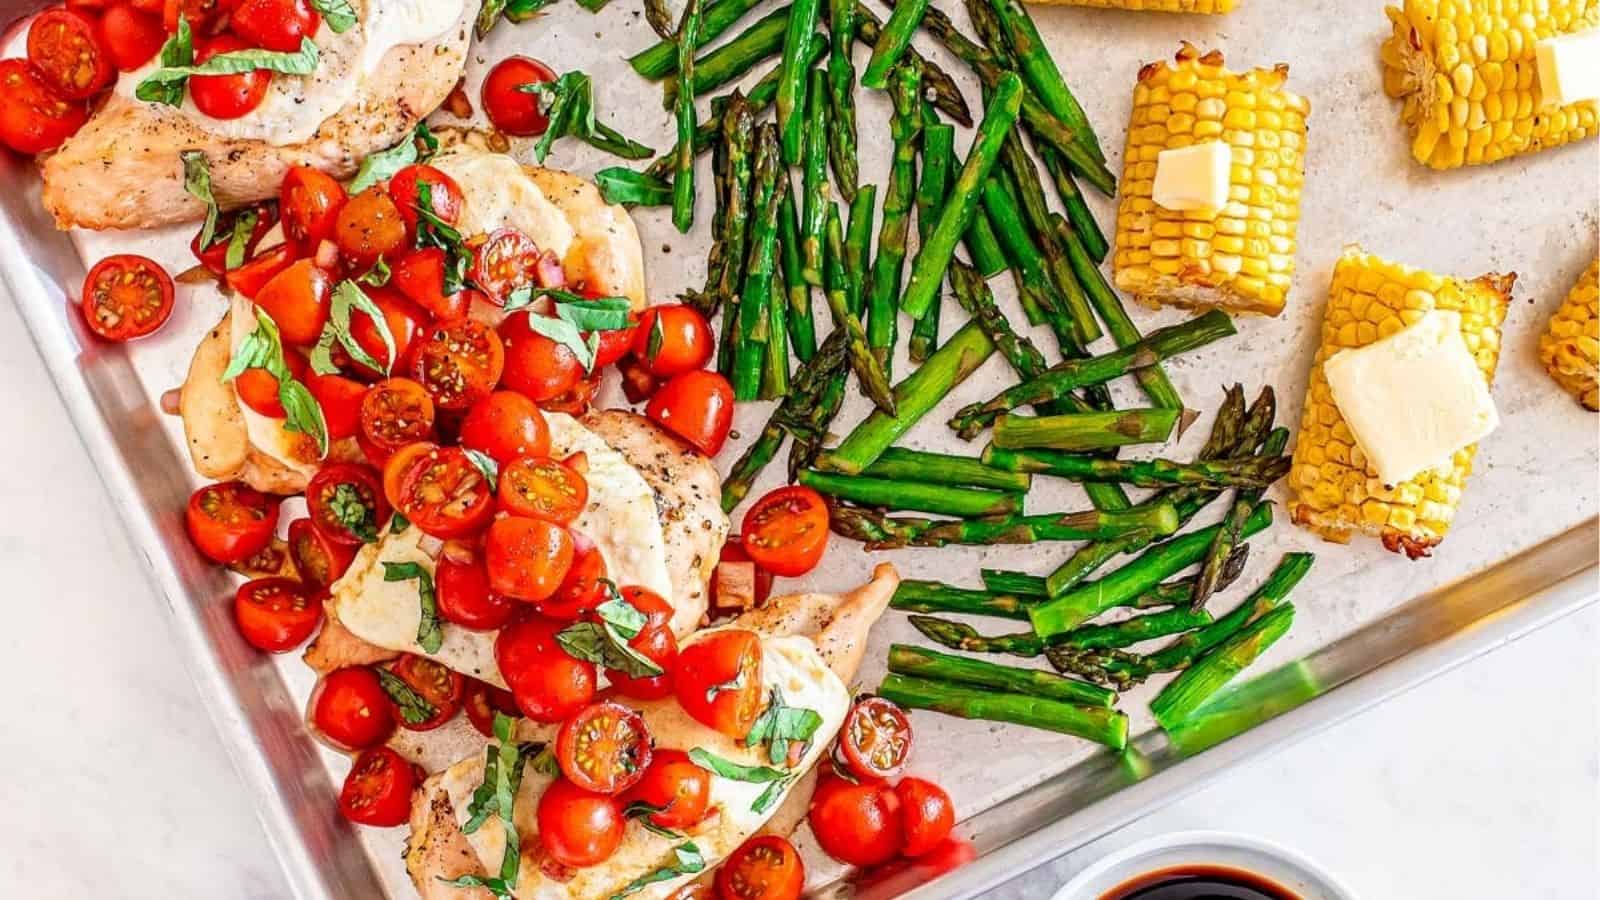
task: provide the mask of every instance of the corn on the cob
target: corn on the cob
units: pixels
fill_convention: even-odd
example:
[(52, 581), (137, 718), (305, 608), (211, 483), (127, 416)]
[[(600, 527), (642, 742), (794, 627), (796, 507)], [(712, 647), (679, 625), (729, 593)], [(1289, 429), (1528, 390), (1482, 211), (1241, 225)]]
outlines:
[[(1308, 100), (1285, 89), (1287, 66), (1236, 73), (1226, 70), (1220, 52), (1201, 53), (1186, 42), (1172, 64), (1153, 63), (1139, 71), (1125, 153), (1114, 268), (1116, 285), (1147, 304), (1210, 307), (1274, 315), (1282, 310), (1292, 277), (1304, 167)], [(1216, 140), (1229, 144), (1232, 155), (1228, 203), (1219, 211), (1174, 211), (1158, 206), (1152, 198), (1159, 152)]]
[(1417, 160), (1437, 170), (1493, 162), (1516, 155), (1562, 145), (1595, 134), (1599, 107), (1594, 100), (1543, 110), (1537, 79), (1536, 48), (1539, 39), (1600, 26), (1600, 0), (1405, 0), (1403, 8), (1387, 7), (1394, 34), (1381, 46), (1385, 91), (1393, 98), (1403, 100), (1402, 120), (1413, 132), (1412, 153)]
[(1556, 312), (1540, 342), (1540, 359), (1554, 380), (1590, 410), (1600, 410), (1600, 260), (1589, 266)]
[(1069, 5), (1102, 8), (1110, 8), (1135, 11), (1148, 11), (1217, 14), (1231, 12), (1238, 4), (1239, 0), (1030, 0), (1043, 5)]
[(1355, 532), (1375, 534), (1391, 552), (1403, 552), (1412, 559), (1427, 556), (1448, 530), (1473, 463), (1476, 444), (1461, 449), (1447, 463), (1397, 485), (1384, 485), (1364, 458), (1333, 399), (1322, 364), (1340, 350), (1368, 345), (1403, 329), (1433, 309), (1459, 311), (1462, 336), (1487, 380), (1492, 381), (1501, 345), (1501, 326), (1507, 311), (1515, 275), (1488, 274), (1470, 281), (1433, 274), (1352, 249), (1346, 251), (1335, 268), (1289, 477), (1292, 519), (1328, 540), (1343, 543)]

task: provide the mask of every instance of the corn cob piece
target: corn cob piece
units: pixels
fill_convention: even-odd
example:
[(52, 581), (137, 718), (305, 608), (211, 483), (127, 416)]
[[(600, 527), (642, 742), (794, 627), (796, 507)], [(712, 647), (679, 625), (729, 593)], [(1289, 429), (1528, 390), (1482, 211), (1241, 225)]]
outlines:
[(1368, 465), (1332, 397), (1323, 364), (1330, 356), (1344, 349), (1365, 346), (1403, 329), (1433, 309), (1458, 311), (1462, 336), (1487, 380), (1492, 382), (1501, 346), (1501, 330), (1516, 275), (1487, 274), (1469, 282), (1386, 261), (1354, 248), (1348, 249), (1336, 265), (1288, 481), (1292, 497), (1289, 507), (1293, 520), (1330, 541), (1345, 543), (1354, 531), (1378, 536), (1390, 552), (1403, 552), (1412, 559), (1426, 556), (1447, 532), (1472, 467), (1476, 444), (1458, 450), (1448, 462), (1397, 485), (1385, 485)]
[(1490, 163), (1519, 154), (1563, 145), (1596, 134), (1598, 104), (1592, 100), (1544, 110), (1537, 80), (1536, 45), (1541, 38), (1600, 27), (1600, 3), (1595, 0), (1404, 0), (1403, 7), (1386, 7), (1394, 32), (1381, 48), (1385, 92), (1403, 102), (1401, 121), (1413, 131), (1412, 154), (1420, 162), (1438, 170)]
[(1140, 11), (1195, 13), (1213, 14), (1231, 12), (1238, 4), (1239, 0), (1031, 0), (1044, 5), (1067, 5)]
[[(1276, 315), (1283, 309), (1292, 276), (1305, 163), (1306, 120), (1310, 109), (1308, 100), (1285, 89), (1288, 66), (1237, 73), (1226, 70), (1220, 51), (1203, 54), (1186, 42), (1172, 64), (1151, 63), (1139, 71), (1126, 147), (1114, 261), (1115, 285), (1147, 304), (1203, 307)], [(1176, 211), (1157, 206), (1152, 197), (1159, 152), (1218, 140), (1228, 143), (1232, 156), (1228, 203), (1220, 210)]]
[(1541, 337), (1539, 353), (1541, 361), (1551, 376), (1561, 387), (1574, 395), (1588, 410), (1600, 410), (1600, 260), (1591, 264), (1575, 285), (1551, 320), (1545, 334)]

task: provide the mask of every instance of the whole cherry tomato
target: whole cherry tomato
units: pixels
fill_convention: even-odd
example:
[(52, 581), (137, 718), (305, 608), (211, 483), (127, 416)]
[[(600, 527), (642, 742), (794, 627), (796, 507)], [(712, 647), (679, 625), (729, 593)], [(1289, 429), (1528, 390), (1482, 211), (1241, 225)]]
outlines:
[(347, 777), (339, 796), (339, 809), (347, 819), (358, 824), (383, 827), (397, 826), (405, 823), (409, 816), (411, 796), (417, 779), (413, 768), (397, 751), (385, 746), (376, 746), (361, 753)]
[(107, 49), (116, 68), (122, 71), (131, 71), (139, 68), (157, 55), (166, 40), (166, 34), (158, 17), (141, 12), (129, 3), (114, 3), (107, 8), (101, 20), (101, 30), (104, 35)]
[(485, 545), (485, 553), (491, 589), (498, 593), (535, 603), (545, 600), (559, 588), (571, 566), (574, 553), (572, 540), (565, 529), (538, 519), (512, 516), (495, 520), (489, 527)]
[(240, 586), (235, 596), (234, 610), (236, 621), (245, 640), (258, 649), (272, 653), (282, 653), (297, 647), (312, 635), (322, 616), (322, 599), (309, 594), (299, 581), (283, 577), (256, 578)]
[(279, 512), (279, 499), (264, 494), (239, 481), (229, 481), (203, 486), (192, 493), (185, 509), (185, 524), (192, 541), (206, 557), (224, 565), (239, 562), (256, 554), (270, 543), (276, 528)]
[(495, 630), (507, 624), (518, 611), (516, 602), (490, 592), (486, 569), (481, 561), (459, 562), (442, 557), (438, 562), (434, 575), (437, 603), (440, 615), (447, 621), (475, 630)]
[(724, 444), (732, 424), (734, 403), (731, 385), (719, 373), (697, 370), (676, 375), (658, 389), (647, 406), (646, 413), (650, 419), (694, 446), (708, 456), (715, 456)]
[(428, 211), (444, 222), (453, 225), (458, 222), (464, 200), (460, 187), (449, 175), (434, 167), (424, 164), (413, 164), (400, 169), (389, 181), (388, 191), (406, 225), (409, 243), (414, 242), (419, 218), (420, 195), (419, 184), (427, 184)]
[(387, 522), (390, 513), (389, 504), (383, 493), (379, 475), (368, 466), (346, 463), (331, 463), (323, 466), (309, 482), (305, 495), (309, 515), (314, 525), (333, 542), (349, 545), (377, 542), (379, 529)]
[(300, 518), (290, 523), (288, 530), (288, 548), (296, 570), (304, 583), (316, 589), (326, 589), (343, 575), (353, 560), (355, 547), (331, 540), (307, 518)]
[(804, 866), (798, 853), (789, 841), (777, 834), (762, 834), (754, 837), (738, 848), (717, 871), (714, 882), (718, 900), (799, 900), (805, 879)]
[(494, 497), (484, 475), (460, 447), (437, 447), (412, 463), (401, 476), (395, 507), (415, 526), (431, 536), (447, 539), (474, 534), (487, 524), (494, 511)]
[(581, 363), (568, 347), (532, 330), (528, 324), (528, 317), (540, 314), (529, 312), (510, 315), (499, 327), (499, 333), (505, 344), (505, 361), (501, 382), (504, 387), (517, 391), (537, 402), (551, 401), (574, 389), (586, 374)]
[[(243, 371), (233, 382), (241, 401), (252, 410), (264, 416), (281, 419), (287, 416), (280, 397), (280, 384), (278, 378), (263, 368), (251, 367)], [(292, 348), (285, 348), (284, 357), (285, 364), (294, 380), (303, 382), (309, 365), (304, 356)]]
[(658, 665), (664, 671), (658, 676), (633, 676), (618, 670), (608, 670), (608, 676), (617, 692), (630, 698), (642, 700), (661, 699), (674, 694), (674, 673), (678, 655), (678, 644), (670, 626), (673, 609), (667, 601), (652, 591), (638, 586), (628, 586), (621, 589), (622, 596), (633, 607), (646, 615), (646, 624), (627, 642), (630, 648)]
[(357, 270), (370, 266), (377, 260), (402, 247), (406, 240), (406, 223), (394, 201), (379, 186), (375, 185), (350, 198), (337, 215), (334, 237), (341, 251), (353, 264)]
[(559, 864), (576, 868), (596, 865), (611, 857), (620, 845), (625, 829), (625, 822), (620, 806), (613, 797), (583, 789), (564, 778), (559, 778), (549, 786), (540, 798), (536, 813), (539, 837), (546, 853)]
[(434, 433), (435, 411), (432, 399), (420, 384), (405, 378), (391, 378), (373, 385), (362, 400), (358, 439), (369, 457), (379, 462), (406, 445), (429, 439)]
[(640, 781), (620, 798), (623, 804), (644, 803), (661, 811), (648, 814), (651, 824), (670, 829), (691, 828), (705, 818), (709, 804), (711, 773), (695, 764), (683, 750), (658, 749)]
[(614, 702), (599, 702), (586, 707), (563, 724), (556, 741), (556, 757), (562, 772), (569, 781), (586, 790), (614, 795), (627, 790), (639, 782), (651, 760), (653, 742), (642, 718), (635, 710)]
[(328, 321), (331, 308), (332, 277), (309, 259), (302, 259), (292, 263), (266, 283), (254, 299), (257, 305), (268, 313), (278, 326), (283, 341), (287, 344), (306, 346), (315, 345)]
[(255, 221), (243, 246), (243, 260), (247, 262), (253, 255), (260, 241), (277, 221), (277, 209), (275, 204), (259, 203), (247, 209), (234, 210), (223, 213), (219, 219), (212, 243), (207, 247), (200, 247), (201, 232), (197, 231), (190, 244), (191, 251), (206, 269), (219, 276), (225, 275), (228, 269), (227, 258), (233, 232), (240, 218), (247, 213), (254, 213)]
[(413, 378), (427, 390), (438, 408), (448, 410), (465, 410), (488, 395), (500, 381), (505, 365), (504, 349), (500, 337), (489, 326), (475, 319), (464, 318), (446, 322), (437, 322), (419, 337), (410, 354), (410, 367)]
[(566, 622), (576, 621), (592, 611), (608, 598), (608, 589), (603, 582), (608, 575), (606, 564), (598, 548), (579, 535), (574, 535), (575, 552), (574, 561), (560, 587), (555, 593), (538, 604), (540, 612), (550, 618)]
[(559, 644), (556, 637), (566, 625), (537, 615), (510, 623), (497, 634), (495, 644), (496, 663), (524, 715), (537, 722), (555, 723), (565, 720), (593, 701), (596, 688), (596, 670), (594, 664), (571, 656)]
[(947, 793), (936, 784), (920, 778), (906, 777), (893, 788), (901, 803), (904, 838), (901, 854), (910, 857), (918, 857), (936, 848), (949, 836), (955, 822), (953, 806)]
[(145, 336), (159, 329), (169, 318), (173, 308), (174, 286), (171, 278), (159, 264), (143, 256), (123, 254), (104, 258), (90, 270), (84, 282), (81, 307), (87, 326), (97, 335), (108, 340), (123, 341)]
[(339, 182), (320, 170), (302, 164), (291, 168), (285, 176), (280, 189), (280, 209), (286, 237), (308, 249), (323, 240), (333, 238), (340, 212), (349, 198)]
[(418, 732), (433, 730), (453, 718), (460, 709), (465, 688), (463, 676), (434, 660), (413, 654), (405, 654), (387, 666), (387, 671), (404, 683), (406, 690), (401, 690), (398, 685), (385, 690), (393, 704), (396, 719), (405, 729)]
[(391, 263), (390, 286), (437, 319), (448, 320), (465, 317), (471, 309), (471, 299), (478, 293), (464, 288), (450, 294), (443, 293), (446, 259), (445, 251), (436, 247), (428, 247), (409, 252)]
[(0, 59), (0, 142), (21, 153), (35, 154), (56, 148), (82, 126), (89, 116), (84, 102), (67, 100), (57, 97), (32, 66), (24, 59)]
[(359, 750), (384, 743), (395, 729), (391, 703), (373, 670), (364, 666), (337, 669), (320, 680), (310, 700), (312, 725), (322, 735), (342, 750)]
[(702, 724), (732, 738), (743, 739), (758, 718), (765, 699), (762, 683), (762, 647), (760, 637), (752, 631), (731, 628), (703, 633), (679, 650), (674, 676), (675, 690), (679, 703), (688, 714)]
[(853, 775), (862, 780), (886, 780), (898, 776), (904, 769), (912, 747), (912, 732), (909, 718), (899, 706), (881, 697), (866, 697), (853, 705), (846, 715), (838, 737), (838, 748), (843, 761)]
[(649, 308), (645, 311), (635, 335), (633, 351), (653, 376), (664, 378), (703, 368), (710, 359), (714, 348), (712, 332), (704, 317), (693, 308), (680, 304), (668, 304)]
[(595, 351), (592, 369), (598, 371), (618, 362), (631, 352), (635, 342), (635, 337), (639, 330), (637, 323), (631, 319), (626, 327), (583, 333), (586, 341), (592, 336), (595, 341)]
[(367, 385), (341, 375), (323, 375), (308, 371), (302, 380), (322, 410), (329, 437), (335, 441), (353, 437), (359, 432), (361, 408), (367, 391)]
[[(267, 69), (254, 69), (243, 72), (221, 75), (191, 76), (187, 82), (191, 100), (200, 112), (215, 119), (236, 119), (248, 114), (262, 103), (270, 86), (273, 72)], [(251, 49), (248, 43), (232, 34), (223, 34), (198, 42), (195, 55), (196, 64), (203, 64), (216, 55)]]
[(298, 51), (303, 39), (314, 36), (322, 19), (307, 0), (238, 0), (230, 15), (229, 26), (233, 32), (256, 46), (269, 50), (288, 53)]
[(793, 485), (774, 490), (760, 499), (744, 517), (742, 528), (744, 550), (760, 567), (778, 575), (793, 577), (805, 574), (819, 563), (826, 549), (829, 533), (829, 511), (821, 495), (809, 487)]
[(809, 822), (821, 848), (832, 857), (849, 865), (870, 866), (886, 862), (899, 854), (903, 841), (903, 829), (899, 798), (889, 786), (879, 780), (856, 783), (836, 776), (821, 778), (809, 810)]
[(548, 426), (539, 407), (525, 396), (514, 391), (500, 390), (475, 403), (462, 422), (460, 439), (463, 446), (486, 453), (504, 467), (519, 457), (543, 457), (548, 454), (550, 444)]
[(547, 457), (518, 457), (500, 471), (499, 508), (513, 515), (533, 517), (559, 525), (570, 525), (587, 507), (589, 493), (586, 479), (572, 467)]
[(494, 737), (493, 725), (496, 713), (516, 718), (521, 715), (511, 692), (475, 679), (468, 679), (463, 705), (471, 724), (485, 737)]
[(285, 242), (262, 251), (238, 267), (227, 271), (224, 276), (224, 281), (231, 290), (253, 300), (270, 281), (290, 265), (296, 258), (294, 246)]
[(27, 57), (38, 74), (59, 97), (68, 100), (87, 99), (110, 85), (117, 75), (112, 55), (101, 36), (99, 24), (93, 15), (66, 8), (55, 8), (41, 12), (30, 25), (26, 43)]
[(511, 56), (495, 65), (483, 82), (481, 100), (486, 113), (494, 127), (505, 134), (520, 136), (536, 136), (544, 133), (550, 123), (541, 109), (538, 95), (522, 90), (522, 86), (556, 81), (555, 72), (540, 62), (524, 56)]

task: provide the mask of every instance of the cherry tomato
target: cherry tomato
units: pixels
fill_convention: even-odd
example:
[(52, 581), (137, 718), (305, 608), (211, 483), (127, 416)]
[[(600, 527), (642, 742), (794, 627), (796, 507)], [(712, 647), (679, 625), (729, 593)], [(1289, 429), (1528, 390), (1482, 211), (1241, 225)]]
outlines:
[(412, 731), (430, 731), (452, 719), (460, 709), (465, 688), (463, 676), (438, 662), (423, 656), (404, 654), (389, 665), (388, 671), (405, 683), (423, 704), (415, 704), (390, 695), (396, 719), (402, 727)]
[(255, 555), (270, 543), (276, 528), (279, 512), (278, 499), (264, 495), (240, 481), (229, 481), (203, 486), (192, 493), (185, 508), (185, 524), (191, 539), (202, 553), (211, 560), (225, 565), (235, 563)]
[(714, 347), (712, 332), (704, 317), (692, 308), (679, 303), (650, 307), (644, 313), (634, 337), (633, 353), (643, 362), (650, 373), (659, 378), (667, 378), (681, 373), (703, 368), (711, 357)]
[(599, 793), (615, 795), (632, 787), (639, 782), (651, 760), (652, 749), (651, 738), (642, 717), (630, 708), (613, 702), (600, 702), (588, 706), (566, 721), (559, 731), (556, 744), (556, 758), (563, 774), (576, 786)]
[(547, 854), (560, 865), (578, 868), (596, 865), (608, 859), (619, 848), (625, 829), (625, 822), (620, 806), (613, 797), (583, 789), (566, 778), (560, 778), (551, 784), (540, 798), (536, 813), (539, 838)]
[(355, 436), (359, 432), (361, 408), (368, 386), (349, 378), (335, 374), (323, 375), (309, 371), (302, 380), (322, 410), (330, 439), (337, 441)]
[(936, 848), (949, 836), (955, 821), (952, 803), (947, 793), (936, 784), (920, 778), (906, 777), (895, 786), (894, 791), (900, 800), (904, 835), (903, 855), (910, 857), (921, 856)]
[(401, 478), (395, 506), (414, 525), (429, 535), (443, 539), (455, 538), (475, 533), (487, 524), (494, 511), (494, 499), (485, 476), (460, 447), (438, 447), (409, 465)]
[(471, 300), (476, 292), (464, 289), (451, 294), (444, 294), (444, 279), (446, 256), (445, 251), (435, 246), (416, 250), (400, 257), (391, 264), (390, 285), (401, 294), (438, 319), (454, 319), (466, 316), (470, 310)]
[(465, 410), (488, 395), (500, 381), (505, 365), (505, 354), (501, 339), (491, 327), (477, 320), (464, 318), (448, 322), (436, 323), (421, 336), (410, 353), (412, 376), (426, 389), (440, 409)]
[(331, 307), (332, 278), (311, 259), (303, 259), (292, 263), (268, 281), (254, 298), (256, 304), (267, 312), (278, 326), (283, 341), (288, 344), (310, 346), (316, 343), (327, 323)]
[(35, 154), (56, 148), (79, 129), (87, 119), (87, 110), (83, 102), (66, 100), (57, 96), (27, 61), (22, 59), (0, 59), (0, 142), (21, 153)]
[(468, 679), (463, 705), (471, 724), (485, 737), (494, 737), (493, 725), (496, 713), (514, 717), (522, 715), (511, 692), (475, 679)]
[(535, 603), (545, 600), (559, 588), (571, 566), (574, 553), (573, 543), (565, 529), (538, 519), (513, 516), (495, 520), (489, 527), (485, 545), (485, 553), (491, 589), (498, 593)]
[(100, 36), (98, 23), (92, 15), (65, 8), (55, 8), (44, 11), (34, 19), (29, 28), (26, 45), (27, 57), (39, 75), (59, 97), (69, 100), (81, 100), (92, 96), (111, 84), (116, 76), (116, 68), (111, 55)]
[(492, 393), (474, 405), (463, 420), (460, 435), (461, 445), (486, 453), (504, 467), (519, 457), (543, 457), (549, 453), (549, 431), (543, 415), (535, 403), (516, 391), (501, 390)]
[(173, 310), (174, 286), (170, 277), (160, 265), (141, 255), (121, 254), (104, 258), (90, 270), (84, 282), (81, 305), (86, 324), (94, 333), (107, 340), (124, 341), (152, 334), (166, 322)]
[(438, 563), (434, 575), (439, 614), (448, 621), (475, 630), (495, 630), (507, 624), (518, 610), (516, 602), (490, 592), (486, 567), (480, 562), (457, 562), (443, 557)]
[(675, 690), (679, 703), (688, 714), (701, 723), (735, 739), (744, 739), (758, 717), (765, 699), (762, 686), (762, 648), (759, 636), (748, 630), (726, 629), (707, 633), (680, 649), (674, 674)]
[(107, 8), (101, 20), (101, 30), (113, 64), (121, 71), (131, 71), (141, 67), (158, 53), (166, 39), (166, 33), (157, 17), (140, 12), (130, 4), (118, 3)]
[(681, 373), (667, 381), (652, 397), (646, 409), (647, 417), (691, 444), (708, 456), (715, 456), (721, 449), (731, 428), (734, 404), (732, 388), (724, 377), (715, 372), (699, 370)]
[(360, 750), (383, 743), (393, 733), (395, 726), (391, 703), (376, 674), (364, 665), (334, 670), (319, 681), (310, 702), (312, 723), (318, 732), (342, 750)]
[[(721, 562), (749, 562), (754, 565), (753, 561), (742, 545), (742, 537), (736, 534), (730, 536), (722, 546), (719, 557)], [(763, 603), (770, 597), (775, 579), (773, 573), (755, 565), (755, 600), (758, 605)], [(715, 584), (713, 580), (713, 589), (712, 606), (718, 606), (715, 595)]]
[[(425, 311), (396, 292), (385, 288), (363, 288), (380, 312), (394, 345), (394, 355), (391, 360), (388, 348), (372, 316), (360, 309), (352, 310), (350, 321), (350, 334), (358, 346), (377, 362), (389, 364), (391, 370), (401, 365), (407, 358), (408, 349), (427, 326), (429, 316)], [(352, 367), (360, 374), (382, 377), (380, 373), (352, 360)]]
[(404, 446), (389, 455), (385, 460), (382, 467), (382, 483), (385, 496), (392, 507), (398, 508), (404, 499), (403, 492), (406, 480), (413, 466), (438, 450), (438, 445), (430, 441), (418, 441)]
[(691, 828), (705, 818), (708, 809), (711, 773), (692, 762), (685, 751), (673, 749), (658, 749), (639, 782), (619, 798), (625, 806), (641, 802), (661, 810), (647, 815), (650, 822), (662, 828), (675, 829)]
[(575, 537), (575, 558), (560, 587), (555, 593), (538, 604), (541, 613), (553, 619), (570, 622), (575, 621), (592, 611), (607, 599), (608, 591), (602, 581), (608, 577), (607, 568), (599, 549), (586, 541), (581, 546)]
[(405, 223), (409, 242), (414, 241), (419, 217), (420, 193), (418, 185), (425, 182), (428, 186), (428, 209), (439, 219), (453, 225), (458, 221), (464, 201), (462, 191), (453, 178), (439, 169), (423, 164), (414, 164), (401, 168), (388, 182), (388, 191)]
[[(213, 242), (207, 247), (200, 247), (200, 231), (190, 242), (191, 251), (206, 269), (219, 276), (225, 275), (227, 270), (226, 259), (235, 225), (246, 210), (233, 210), (222, 214), (217, 225)], [(276, 204), (260, 203), (250, 208), (257, 218), (245, 243), (243, 260), (248, 261), (254, 253), (259, 242), (277, 221)]]
[[(236, 119), (248, 114), (262, 103), (274, 74), (268, 69), (254, 69), (241, 73), (222, 75), (191, 76), (187, 82), (190, 98), (201, 113), (216, 119)], [(231, 34), (222, 34), (198, 44), (195, 55), (196, 64), (201, 64), (219, 54), (251, 49), (247, 42)]]
[(281, 213), (285, 233), (288, 238), (304, 247), (313, 247), (322, 240), (333, 238), (340, 212), (348, 200), (346, 192), (339, 182), (320, 170), (304, 165), (299, 165), (291, 168), (285, 176), (279, 192)]
[(521, 90), (521, 86), (556, 81), (556, 73), (540, 62), (524, 56), (511, 56), (495, 65), (484, 80), (481, 92), (481, 101), (486, 113), (494, 127), (505, 134), (519, 136), (535, 136), (543, 134), (549, 125), (548, 119), (540, 109), (539, 96)]
[(505, 344), (505, 362), (501, 381), (503, 385), (541, 403), (555, 399), (572, 390), (586, 375), (581, 363), (568, 347), (533, 331), (527, 324), (527, 317), (539, 313), (527, 312), (510, 315), (499, 327), (499, 333)]
[(539, 283), (538, 278), (541, 251), (530, 237), (516, 228), (506, 227), (493, 231), (475, 251), (471, 275), (472, 280), (495, 305), (504, 305), (515, 288)]
[(777, 834), (763, 834), (752, 838), (738, 848), (716, 872), (715, 884), (718, 900), (799, 900), (805, 879), (804, 867), (798, 853), (789, 841)]
[(789, 486), (774, 490), (760, 499), (745, 516), (742, 526), (744, 551), (761, 567), (777, 575), (793, 577), (805, 574), (816, 566), (825, 552), (829, 534), (829, 515), (825, 500), (815, 491), (805, 486)]
[(304, 583), (315, 589), (326, 589), (345, 573), (353, 559), (355, 551), (352, 546), (333, 541), (315, 527), (309, 518), (300, 518), (290, 523), (288, 530), (288, 549), (296, 570)]
[(295, 248), (286, 243), (277, 245), (261, 252), (240, 266), (225, 273), (224, 280), (230, 289), (252, 300), (259, 294), (266, 284), (290, 265), (295, 259)]
[(253, 646), (266, 652), (279, 653), (293, 649), (311, 636), (321, 618), (322, 602), (320, 598), (311, 596), (298, 580), (282, 577), (268, 577), (251, 580), (240, 586), (235, 596), (234, 610), (236, 621), (245, 640)]
[(375, 261), (402, 246), (406, 239), (406, 223), (395, 203), (379, 186), (374, 185), (349, 199), (337, 216), (334, 237), (342, 253), (354, 263), (357, 269), (372, 265)]
[(838, 744), (844, 763), (855, 776), (862, 779), (892, 779), (903, 771), (912, 747), (912, 732), (909, 718), (898, 705), (879, 697), (867, 697), (851, 707), (841, 727)]
[(582, 513), (588, 502), (588, 488), (586, 479), (571, 467), (547, 457), (519, 457), (504, 467), (500, 473), (499, 507), (512, 515), (533, 517), (560, 525), (569, 525)]
[[(227, 12), (232, 0), (165, 0), (160, 4), (165, 29), (170, 32), (176, 32), (180, 14), (188, 21), (195, 34), (204, 35), (213, 33), (222, 16)], [(152, 0), (135, 0), (136, 4), (148, 7), (147, 11), (153, 11), (157, 4)]]
[(542, 403), (541, 408), (548, 412), (561, 412), (578, 419), (589, 412), (595, 394), (599, 390), (600, 380), (598, 376), (580, 379), (572, 388), (560, 395)]
[[(264, 416), (281, 419), (286, 417), (286, 412), (281, 402), (279, 392), (280, 387), (279, 380), (265, 369), (252, 367), (245, 370), (234, 380), (234, 385), (242, 402), (251, 409)], [(292, 378), (297, 381), (302, 381), (309, 366), (304, 356), (290, 348), (285, 348), (284, 360)]]
[(495, 643), (496, 663), (523, 714), (537, 722), (553, 723), (565, 720), (593, 701), (596, 688), (596, 669), (594, 664), (570, 656), (559, 644), (556, 637), (566, 625), (543, 617), (534, 616), (513, 622), (498, 632)]
[(894, 858), (899, 852), (903, 842), (903, 830), (899, 798), (891, 788), (879, 781), (852, 782), (840, 777), (824, 777), (819, 783), (809, 810), (809, 820), (819, 845), (827, 854), (844, 863), (859, 866), (877, 865)]
[(379, 475), (370, 467), (347, 463), (333, 463), (322, 467), (310, 481), (305, 494), (309, 515), (314, 525), (334, 543), (353, 545), (376, 542), (378, 531), (390, 517), (389, 505), (383, 494)]
[(657, 388), (657, 379), (651, 375), (642, 362), (635, 357), (627, 356), (618, 362), (617, 366), (621, 379), (623, 392), (628, 404), (646, 403)]
[(398, 826), (405, 823), (409, 817), (411, 796), (416, 784), (416, 775), (412, 767), (397, 751), (385, 746), (378, 746), (365, 751), (358, 757), (344, 783), (339, 798), (339, 809), (347, 819), (358, 824), (382, 827)]
[(229, 28), (250, 43), (268, 50), (288, 53), (298, 51), (304, 38), (314, 36), (322, 19), (307, 0), (238, 0), (230, 15)]
[(408, 379), (391, 378), (373, 385), (367, 392), (362, 402), (358, 438), (370, 457), (379, 462), (405, 445), (430, 438), (434, 430), (435, 412), (432, 400), (422, 386)]
[(608, 676), (618, 693), (631, 698), (642, 700), (660, 699), (674, 695), (674, 671), (679, 651), (677, 641), (670, 627), (673, 610), (670, 604), (657, 594), (642, 587), (628, 586), (621, 589), (622, 595), (633, 607), (646, 615), (646, 623), (635, 636), (628, 640), (629, 647), (657, 664), (663, 671), (661, 675), (636, 677), (617, 670), (608, 670)]

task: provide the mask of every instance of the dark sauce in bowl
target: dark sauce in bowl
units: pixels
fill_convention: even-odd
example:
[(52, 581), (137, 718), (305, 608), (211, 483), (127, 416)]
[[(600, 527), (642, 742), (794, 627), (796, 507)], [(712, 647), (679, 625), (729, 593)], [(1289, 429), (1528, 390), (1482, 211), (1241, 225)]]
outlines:
[(1179, 866), (1141, 875), (1101, 895), (1100, 900), (1300, 900), (1299, 896), (1278, 884), (1247, 871), (1221, 866)]

